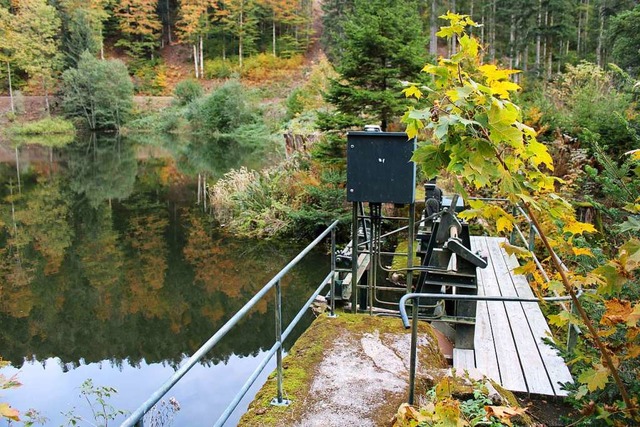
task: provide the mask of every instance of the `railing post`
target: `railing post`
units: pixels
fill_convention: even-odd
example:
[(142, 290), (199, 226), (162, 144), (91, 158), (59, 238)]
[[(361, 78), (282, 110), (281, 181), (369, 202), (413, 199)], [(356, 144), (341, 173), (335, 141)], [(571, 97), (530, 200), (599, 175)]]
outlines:
[(536, 236), (535, 230), (535, 226), (531, 223), (530, 222), (529, 229), (529, 240), (528, 245), (529, 243), (529, 248), (528, 248), (530, 252), (534, 252), (535, 248), (535, 234)]
[[(358, 251), (359, 247), (358, 234), (358, 203), (354, 202), (353, 204), (352, 219), (352, 273), (351, 283), (352, 291), (351, 297), (352, 301), (352, 313), (357, 313), (358, 293)], [(363, 216), (363, 228), (366, 236), (366, 224)]]
[(409, 390), (408, 403), (412, 406), (414, 402), (415, 382), (417, 359), (417, 348), (418, 326), (418, 313), (419, 299), (415, 297), (412, 301), (412, 323), (411, 338), (410, 361), (409, 384)]
[[(574, 324), (570, 323), (568, 324), (567, 339), (567, 351), (572, 352), (577, 342), (577, 332)], [(573, 300), (570, 305), (571, 309), (571, 313), (575, 315), (577, 314)]]
[(277, 397), (271, 401), (271, 405), (278, 406), (288, 406), (291, 402), (283, 398), (283, 378), (282, 355), (282, 311), (281, 282), (279, 279), (275, 285), (275, 324), (276, 342), (279, 344), (276, 352), (277, 374)]
[(408, 241), (408, 250), (406, 282), (406, 292), (408, 293), (412, 292), (413, 266), (414, 252), (415, 230), (415, 203), (410, 203), (409, 216)]
[(335, 313), (335, 297), (336, 275), (336, 232), (334, 227), (331, 231), (331, 280), (330, 287), (331, 285), (330, 294), (330, 312), (329, 317), (334, 318), (338, 316)]
[[(516, 245), (516, 241), (517, 233), (516, 229), (517, 225), (512, 229), (511, 235), (510, 233), (509, 243), (512, 245)], [(518, 209), (518, 205), (513, 205), (512, 210), (512, 214), (514, 218), (517, 216)]]

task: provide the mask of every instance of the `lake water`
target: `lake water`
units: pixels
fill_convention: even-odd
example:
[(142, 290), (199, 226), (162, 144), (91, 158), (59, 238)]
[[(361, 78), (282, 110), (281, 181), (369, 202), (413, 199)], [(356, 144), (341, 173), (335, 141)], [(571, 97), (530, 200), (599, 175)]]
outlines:
[[(212, 183), (231, 168), (263, 166), (268, 156), (256, 148), (226, 140), (190, 141), (145, 141), (96, 135), (82, 138), (62, 149), (0, 147), (0, 356), (13, 365), (0, 371), (5, 376), (16, 374), (23, 386), (1, 392), (0, 399), (23, 411), (34, 407), (47, 419), (46, 426), (64, 426), (73, 414), (94, 422), (89, 404), (80, 395), (80, 385), (89, 378), (95, 386), (115, 387), (118, 391), (107, 402), (116, 410), (133, 411), (305, 245), (228, 238), (216, 229), (198, 196), (198, 175)], [(211, 426), (274, 342), (274, 296), (268, 295), (233, 332), (229, 333), (167, 396), (177, 399), (182, 409), (174, 415), (173, 426)], [(328, 257), (322, 252), (314, 252), (282, 282), (285, 326), (330, 269)], [(227, 425), (235, 425), (255, 393), (274, 366), (272, 362)], [(120, 416), (108, 425), (119, 425), (126, 417)]]

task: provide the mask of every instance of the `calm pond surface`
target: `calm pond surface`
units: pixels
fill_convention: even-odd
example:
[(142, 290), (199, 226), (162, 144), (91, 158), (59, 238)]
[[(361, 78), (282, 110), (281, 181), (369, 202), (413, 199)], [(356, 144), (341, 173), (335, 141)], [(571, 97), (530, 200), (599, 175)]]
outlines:
[[(95, 135), (82, 138), (61, 150), (27, 146), (18, 150), (0, 147), (0, 229), (0, 356), (13, 366), (0, 371), (5, 376), (17, 375), (22, 387), (3, 391), (0, 399), (23, 411), (33, 407), (48, 419), (46, 426), (66, 425), (70, 412), (94, 422), (88, 403), (80, 397), (80, 385), (89, 378), (97, 386), (115, 387), (119, 392), (108, 401), (117, 410), (133, 411), (306, 244), (281, 244), (229, 238), (216, 230), (198, 198), (198, 174), (211, 184), (231, 168), (263, 166), (266, 156), (259, 149), (225, 140), (197, 141), (153, 141), (153, 146), (122, 138)], [(180, 402), (181, 410), (174, 415), (173, 426), (211, 426), (274, 342), (274, 296), (267, 295), (250, 315), (167, 394)], [(329, 259), (322, 251), (312, 254), (283, 281), (284, 325), (288, 323), (329, 270)], [(250, 393), (227, 424), (234, 426), (251, 399)], [(252, 390), (254, 394), (275, 364), (270, 364)], [(118, 425), (125, 419), (122, 415), (108, 425)], [(312, 320), (310, 314), (296, 335)]]

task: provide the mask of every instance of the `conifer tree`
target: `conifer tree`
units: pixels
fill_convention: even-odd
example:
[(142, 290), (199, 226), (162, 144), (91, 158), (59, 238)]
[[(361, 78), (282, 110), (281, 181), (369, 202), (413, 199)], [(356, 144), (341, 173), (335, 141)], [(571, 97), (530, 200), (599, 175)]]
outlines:
[(392, 120), (398, 117), (403, 108), (399, 93), (403, 80), (413, 81), (417, 79), (423, 64), (420, 58), (425, 56), (427, 44), (418, 10), (418, 2), (413, 0), (355, 0), (353, 12), (344, 25), (344, 38), (340, 46), (343, 53), (336, 68), (341, 77), (337, 80), (332, 81), (327, 98), (339, 111), (348, 115), (379, 121), (384, 130)]

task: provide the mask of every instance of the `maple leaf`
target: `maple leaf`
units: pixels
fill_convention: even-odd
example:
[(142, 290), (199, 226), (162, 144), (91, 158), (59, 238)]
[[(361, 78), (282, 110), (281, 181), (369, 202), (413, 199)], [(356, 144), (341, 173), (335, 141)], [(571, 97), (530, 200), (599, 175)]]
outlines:
[(0, 417), (6, 418), (15, 421), (19, 422), (20, 420), (19, 415), (19, 411), (18, 411), (10, 406), (9, 404), (5, 403), (0, 403)]
[(624, 284), (627, 280), (615, 263), (611, 262), (607, 264), (599, 267), (592, 272), (601, 276), (604, 280), (598, 289), (598, 293), (606, 295), (609, 295), (620, 292)]
[(490, 140), (495, 143), (504, 142), (516, 148), (522, 145), (523, 136), (520, 130), (513, 126), (517, 120), (519, 113), (513, 104), (509, 104), (501, 106), (499, 102), (493, 102), (488, 114), (488, 126), (490, 133)]
[(586, 248), (584, 248), (572, 247), (572, 252), (577, 256), (583, 255), (591, 257), (594, 257), (594, 255), (591, 250), (592, 249)]
[(404, 96), (408, 98), (411, 97), (415, 97), (416, 99), (420, 99), (423, 95), (423, 93), (414, 85), (412, 85), (407, 88), (403, 89), (402, 92), (406, 95)]
[(568, 222), (563, 228), (563, 232), (568, 233), (572, 235), (581, 234), (587, 232), (592, 233), (597, 232), (593, 224), (585, 223), (577, 221), (572, 218)]
[(605, 367), (598, 363), (595, 368), (589, 369), (582, 372), (578, 378), (578, 381), (584, 384), (586, 384), (588, 389), (592, 392), (598, 389), (603, 389), (608, 382), (609, 376), (609, 371)]
[(633, 310), (629, 301), (613, 298), (613, 299), (605, 301), (605, 306), (606, 310), (602, 318), (600, 323), (604, 325), (613, 325), (621, 323), (626, 323), (631, 315)]
[(523, 416), (526, 412), (525, 408), (502, 406), (485, 406), (485, 410), (487, 414), (487, 418), (494, 416), (507, 425), (511, 426), (512, 424), (510, 419), (515, 416)]

